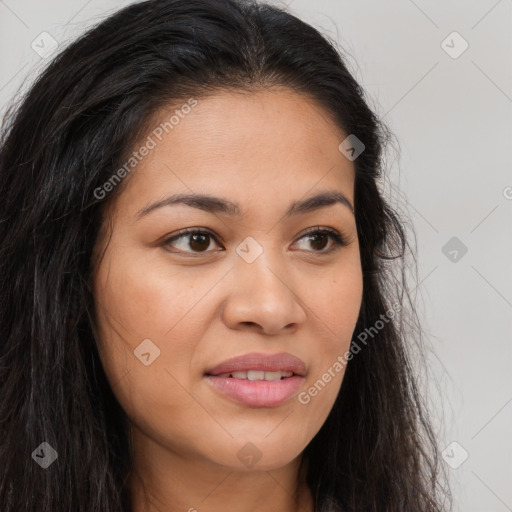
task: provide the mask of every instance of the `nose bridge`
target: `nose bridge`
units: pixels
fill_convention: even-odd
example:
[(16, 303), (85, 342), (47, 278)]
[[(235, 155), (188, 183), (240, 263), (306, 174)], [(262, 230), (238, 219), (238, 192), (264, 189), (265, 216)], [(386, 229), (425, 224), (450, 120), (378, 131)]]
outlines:
[(285, 273), (283, 265), (277, 262), (278, 258), (275, 256), (276, 250), (266, 248), (261, 254), (257, 256), (255, 260), (250, 263), (240, 258), (235, 265), (235, 271), (239, 279), (249, 284), (252, 290), (256, 290), (263, 289), (270, 293), (282, 292), (281, 288), (286, 288), (282, 280), (284, 276), (281, 275)]
[(233, 287), (228, 298), (225, 312), (227, 321), (233, 327), (241, 322), (257, 324), (269, 333), (274, 332), (291, 324), (301, 324), (305, 318), (305, 314), (297, 299), (296, 293), (284, 260), (284, 256), (279, 249), (271, 244), (270, 237), (260, 237), (258, 241), (251, 237), (247, 237), (236, 249), (237, 254), (233, 269)]

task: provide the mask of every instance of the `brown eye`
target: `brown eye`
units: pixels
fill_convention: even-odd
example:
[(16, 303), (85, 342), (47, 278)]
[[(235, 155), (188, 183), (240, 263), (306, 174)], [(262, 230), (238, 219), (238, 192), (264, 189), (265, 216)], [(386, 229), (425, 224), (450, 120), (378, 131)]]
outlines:
[[(183, 230), (178, 234), (166, 240), (163, 244), (163, 246), (168, 246), (177, 247), (177, 252), (200, 253), (211, 252), (213, 251), (207, 251), (211, 244), (211, 240), (216, 238), (212, 234), (207, 231), (196, 230)], [(181, 242), (178, 244), (175, 242)]]
[[(338, 231), (324, 228), (321, 229), (315, 228), (302, 236), (299, 240), (306, 240), (314, 250), (313, 252), (317, 252), (325, 254), (332, 252), (340, 247), (348, 244), (345, 239)], [(329, 240), (333, 243), (329, 249), (325, 250)]]
[(194, 250), (203, 251), (209, 247), (210, 243), (209, 234), (192, 234), (188, 245)]
[(311, 235), (307, 235), (307, 237), (312, 245), (315, 249), (316, 250), (322, 251), (327, 245), (328, 247), (329, 240), (329, 236), (325, 234), (315, 234)]

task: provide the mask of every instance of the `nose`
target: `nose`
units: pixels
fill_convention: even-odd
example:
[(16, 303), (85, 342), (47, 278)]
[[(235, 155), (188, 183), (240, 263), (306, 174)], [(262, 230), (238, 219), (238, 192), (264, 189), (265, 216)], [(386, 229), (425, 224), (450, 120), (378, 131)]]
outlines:
[(234, 284), (226, 301), (223, 312), (224, 323), (230, 328), (238, 330), (243, 329), (270, 335), (278, 334), (282, 332), (293, 333), (303, 324), (306, 318), (306, 314), (297, 294), (299, 291), (282, 265), (278, 266), (274, 264), (266, 257), (265, 252), (250, 264), (240, 258), (236, 262), (231, 277)]

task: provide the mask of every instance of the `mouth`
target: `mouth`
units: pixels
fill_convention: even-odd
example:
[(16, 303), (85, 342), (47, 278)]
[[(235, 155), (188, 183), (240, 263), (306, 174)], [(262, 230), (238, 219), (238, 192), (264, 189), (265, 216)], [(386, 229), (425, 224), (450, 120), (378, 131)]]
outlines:
[(241, 379), (239, 380), (259, 381), (263, 380), (266, 381), (276, 381), (281, 380), (292, 377), (295, 373), (291, 371), (275, 371), (253, 370), (248, 371), (239, 371), (223, 373), (215, 376), (215, 377), (230, 378)]
[(299, 358), (288, 353), (269, 354), (259, 353), (249, 353), (229, 359), (206, 371), (206, 375), (240, 378), (251, 380), (278, 380), (283, 377), (287, 378), (294, 375), (304, 376), (306, 372), (305, 363)]
[(305, 380), (306, 369), (303, 361), (290, 354), (281, 353), (273, 355), (257, 354), (253, 353), (231, 359), (207, 371), (204, 376), (206, 381), (218, 392), (224, 397), (248, 407), (276, 407), (286, 402), (295, 395)]

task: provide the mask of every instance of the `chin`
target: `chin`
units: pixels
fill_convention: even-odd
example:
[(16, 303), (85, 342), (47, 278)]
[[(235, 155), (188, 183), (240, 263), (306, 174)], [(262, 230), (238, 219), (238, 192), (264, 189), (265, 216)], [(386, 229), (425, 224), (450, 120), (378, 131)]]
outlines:
[(218, 453), (212, 453), (211, 457), (218, 464), (229, 467), (231, 471), (265, 471), (276, 470), (285, 466), (296, 460), (304, 450), (305, 446), (299, 442), (294, 443), (290, 438), (285, 439), (281, 436), (277, 436), (271, 440), (272, 434), (268, 437), (260, 432), (257, 436), (246, 435), (229, 441), (228, 446), (221, 448), (223, 454), (220, 458)]

